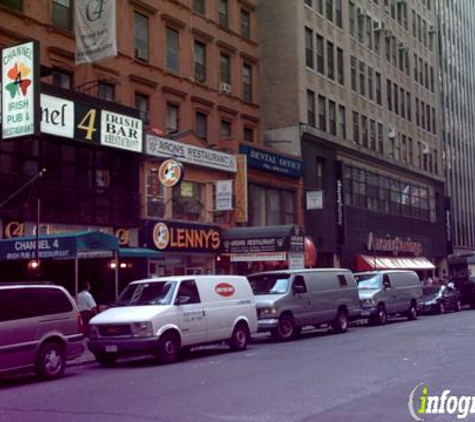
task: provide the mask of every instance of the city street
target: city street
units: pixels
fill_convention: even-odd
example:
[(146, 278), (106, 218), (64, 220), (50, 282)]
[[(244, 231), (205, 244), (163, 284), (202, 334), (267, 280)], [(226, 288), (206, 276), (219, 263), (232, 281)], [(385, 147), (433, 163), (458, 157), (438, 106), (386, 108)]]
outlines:
[[(411, 389), (424, 382), (433, 393), (448, 389), (459, 395), (475, 395), (473, 356), (473, 340), (475, 336), (475, 312), (467, 309), (460, 313), (422, 317), (414, 323), (401, 319), (382, 327), (355, 326), (343, 335), (329, 334), (324, 330), (305, 332), (300, 340), (282, 344), (273, 343), (268, 337), (257, 339), (245, 353), (230, 353), (222, 346), (195, 351), (184, 361), (166, 367), (149, 360), (120, 362), (115, 368), (105, 369), (95, 364), (69, 367), (65, 379), (42, 384), (31, 377), (3, 380), (0, 390), (0, 421), (69, 421), (105, 421), (212, 422), (216, 421), (275, 422), (294, 421), (298, 422), (355, 421), (411, 421), (407, 404)], [(455, 417), (428, 415), (426, 420), (456, 420)]]

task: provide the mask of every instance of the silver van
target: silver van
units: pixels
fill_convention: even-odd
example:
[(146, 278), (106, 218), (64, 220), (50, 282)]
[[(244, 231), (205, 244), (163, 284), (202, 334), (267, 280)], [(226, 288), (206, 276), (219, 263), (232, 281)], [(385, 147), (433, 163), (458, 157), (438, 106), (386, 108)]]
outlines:
[(388, 316), (397, 314), (407, 316), (408, 320), (413, 320), (417, 318), (417, 310), (421, 303), (422, 293), (422, 285), (417, 275), (414, 271), (404, 270), (386, 270), (382, 271), (377, 271), (360, 273), (356, 273), (355, 277), (358, 283), (358, 289), (361, 306), (361, 316), (369, 319), (370, 323), (381, 325), (386, 324)]
[(330, 324), (336, 332), (345, 332), (348, 327), (348, 321), (359, 317), (360, 309), (356, 282), (351, 272), (345, 269), (308, 269), (304, 270), (289, 270), (258, 273), (248, 276), (252, 288), (254, 292), (258, 315), (258, 331), (270, 331), (273, 337), (278, 340), (285, 341), (291, 339), (300, 332), (303, 326), (310, 325), (317, 327), (323, 324)]
[(64, 288), (50, 284), (34, 283), (0, 283), (0, 376), (18, 372), (27, 372), (33, 370), (40, 378), (47, 379), (59, 378), (64, 373), (66, 366), (66, 361), (80, 356), (84, 352), (82, 321), (74, 300)]

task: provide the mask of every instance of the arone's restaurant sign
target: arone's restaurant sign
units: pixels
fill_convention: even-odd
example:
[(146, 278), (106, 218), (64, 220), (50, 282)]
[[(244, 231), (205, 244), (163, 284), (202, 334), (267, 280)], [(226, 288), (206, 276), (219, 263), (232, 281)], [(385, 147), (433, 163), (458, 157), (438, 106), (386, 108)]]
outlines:
[(414, 242), (410, 240), (403, 240), (398, 237), (392, 238), (378, 237), (374, 235), (370, 231), (368, 238), (368, 242), (367, 246), (369, 251), (375, 251), (390, 252), (397, 256), (399, 252), (400, 253), (410, 253), (416, 256), (421, 256), (423, 249), (421, 242)]
[(186, 223), (165, 221), (149, 221), (147, 225), (147, 247), (166, 252), (206, 252), (216, 253), (220, 252), (221, 246), (221, 232), (219, 226)]

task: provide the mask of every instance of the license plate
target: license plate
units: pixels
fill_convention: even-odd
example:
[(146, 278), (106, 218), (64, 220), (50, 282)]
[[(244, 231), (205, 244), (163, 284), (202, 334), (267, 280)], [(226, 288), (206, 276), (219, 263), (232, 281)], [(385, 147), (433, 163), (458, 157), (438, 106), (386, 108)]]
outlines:
[(117, 352), (117, 346), (115, 345), (106, 345), (106, 349), (105, 347), (106, 352)]

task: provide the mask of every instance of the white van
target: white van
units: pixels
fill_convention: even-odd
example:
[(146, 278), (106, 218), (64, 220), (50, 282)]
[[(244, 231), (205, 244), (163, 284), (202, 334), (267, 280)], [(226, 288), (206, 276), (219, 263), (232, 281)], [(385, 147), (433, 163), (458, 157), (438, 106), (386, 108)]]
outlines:
[(223, 341), (227, 341), (232, 350), (244, 350), (247, 346), (251, 334), (256, 332), (257, 328), (256, 308), (252, 291), (247, 278), (239, 276), (179, 276), (141, 280), (130, 283), (121, 295), (115, 307), (109, 309), (91, 319), (90, 326), (88, 347), (101, 365), (111, 365), (121, 356), (152, 354), (158, 356), (163, 363), (171, 363), (177, 360), (180, 349), (188, 349), (193, 346)]

